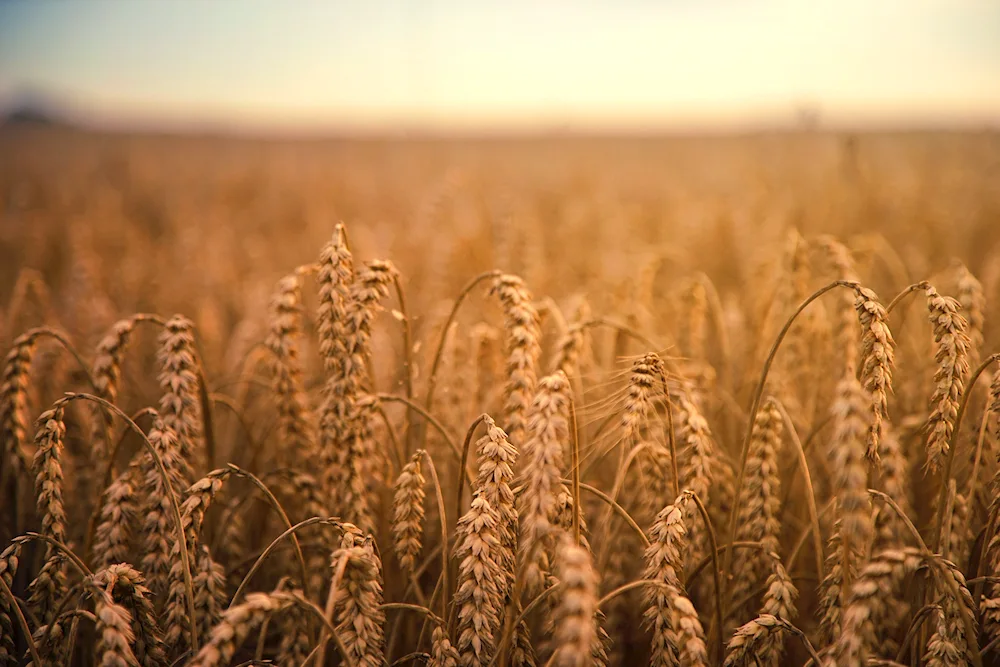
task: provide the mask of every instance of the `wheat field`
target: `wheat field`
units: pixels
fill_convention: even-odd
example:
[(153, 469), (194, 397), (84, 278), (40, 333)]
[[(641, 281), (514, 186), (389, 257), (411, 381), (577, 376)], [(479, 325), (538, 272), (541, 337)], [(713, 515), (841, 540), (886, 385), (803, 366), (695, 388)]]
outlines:
[(263, 140), (89, 133), (57, 128), (0, 129), (0, 503), (0, 664), (67, 665), (559, 666), (1000, 665), (1000, 327), (1000, 136), (995, 133), (768, 133), (715, 137)]

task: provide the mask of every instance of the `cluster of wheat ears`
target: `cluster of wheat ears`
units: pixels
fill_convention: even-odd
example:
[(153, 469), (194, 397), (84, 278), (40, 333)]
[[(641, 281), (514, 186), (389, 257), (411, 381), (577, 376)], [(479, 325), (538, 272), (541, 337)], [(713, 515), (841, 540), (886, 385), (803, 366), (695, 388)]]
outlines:
[[(595, 316), (584, 301), (569, 318), (517, 276), (495, 271), (472, 277), (427, 340), (414, 341), (400, 274), (390, 261), (357, 261), (341, 225), (315, 263), (298, 267), (277, 283), (271, 300), (267, 338), (246, 355), (236, 394), (211, 391), (195, 325), (183, 315), (134, 314), (115, 323), (89, 357), (58, 327), (29, 328), (11, 342), (0, 378), (2, 549), (0, 556), (0, 664), (198, 665), (515, 665), (984, 665), (1000, 655), (1000, 484), (996, 445), (1000, 438), (1000, 355), (983, 350), (986, 300), (980, 281), (958, 263), (934, 277), (955, 299), (920, 281), (886, 302), (860, 282), (851, 250), (833, 237), (794, 238), (783, 277), (761, 321), (771, 322), (744, 401), (734, 396), (734, 356), (718, 294), (703, 274), (685, 287), (679, 340), (663, 340), (632, 321)], [(136, 362), (158, 378), (158, 402), (128, 415), (119, 401), (130, 343), (141, 328), (156, 331), (156, 358)], [(380, 393), (373, 367), (394, 361), (373, 351), (376, 324), (402, 339), (397, 385)], [(54, 403), (39, 406), (39, 360), (52, 367), (53, 348), (68, 368)], [(460, 312), (471, 297), (497, 303), (504, 323), (467, 325)], [(16, 308), (45, 289), (30, 276), (18, 284)], [(304, 368), (303, 344), (316, 345), (321, 368)], [(262, 434), (251, 413), (270, 415), (273, 427)], [(904, 380), (896, 353), (913, 356)], [(904, 323), (912, 346), (896, 348)], [(224, 463), (223, 451), (248, 464)]]

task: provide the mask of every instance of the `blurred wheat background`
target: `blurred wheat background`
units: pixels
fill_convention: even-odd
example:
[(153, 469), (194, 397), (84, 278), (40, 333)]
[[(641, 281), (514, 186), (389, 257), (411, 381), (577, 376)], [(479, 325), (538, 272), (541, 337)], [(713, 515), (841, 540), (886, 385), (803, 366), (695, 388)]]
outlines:
[(262, 5), (151, 3), (139, 10), (108, 2), (0, 6), (0, 206), (0, 664), (105, 665), (765, 665), (1000, 665), (1000, 355), (1000, 97), (1000, 15), (990, 2), (818, 5), (810, 12), (773, 0), (738, 8), (585, 4), (499, 7), (305, 5), (298, 17)]

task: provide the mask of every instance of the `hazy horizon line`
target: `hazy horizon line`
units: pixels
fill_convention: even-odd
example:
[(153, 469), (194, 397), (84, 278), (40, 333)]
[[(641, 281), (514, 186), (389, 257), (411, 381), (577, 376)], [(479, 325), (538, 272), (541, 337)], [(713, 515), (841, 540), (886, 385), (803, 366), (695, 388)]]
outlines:
[(104, 109), (73, 96), (26, 84), (0, 91), (0, 117), (21, 110), (39, 111), (57, 124), (94, 132), (128, 133), (298, 137), (411, 134), (432, 136), (583, 135), (729, 134), (810, 129), (822, 132), (1000, 130), (1000, 110), (959, 112), (953, 111), (934, 112), (900, 109), (857, 111), (842, 110), (804, 101), (789, 101), (787, 105), (730, 111), (686, 111), (595, 117), (586, 110), (550, 111), (513, 117), (509, 115), (463, 117), (457, 114), (372, 114), (364, 120), (320, 110), (305, 114), (258, 113), (238, 114), (200, 109), (141, 112)]

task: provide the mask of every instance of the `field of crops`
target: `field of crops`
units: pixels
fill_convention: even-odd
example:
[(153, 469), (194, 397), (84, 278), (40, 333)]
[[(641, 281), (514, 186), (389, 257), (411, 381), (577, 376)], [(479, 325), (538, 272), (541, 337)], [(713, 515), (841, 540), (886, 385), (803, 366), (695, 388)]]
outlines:
[(267, 140), (90, 134), (66, 129), (0, 128), (0, 665), (302, 665), (567, 666), (1000, 665), (1000, 140), (998, 133), (876, 134), (771, 133), (725, 137)]

